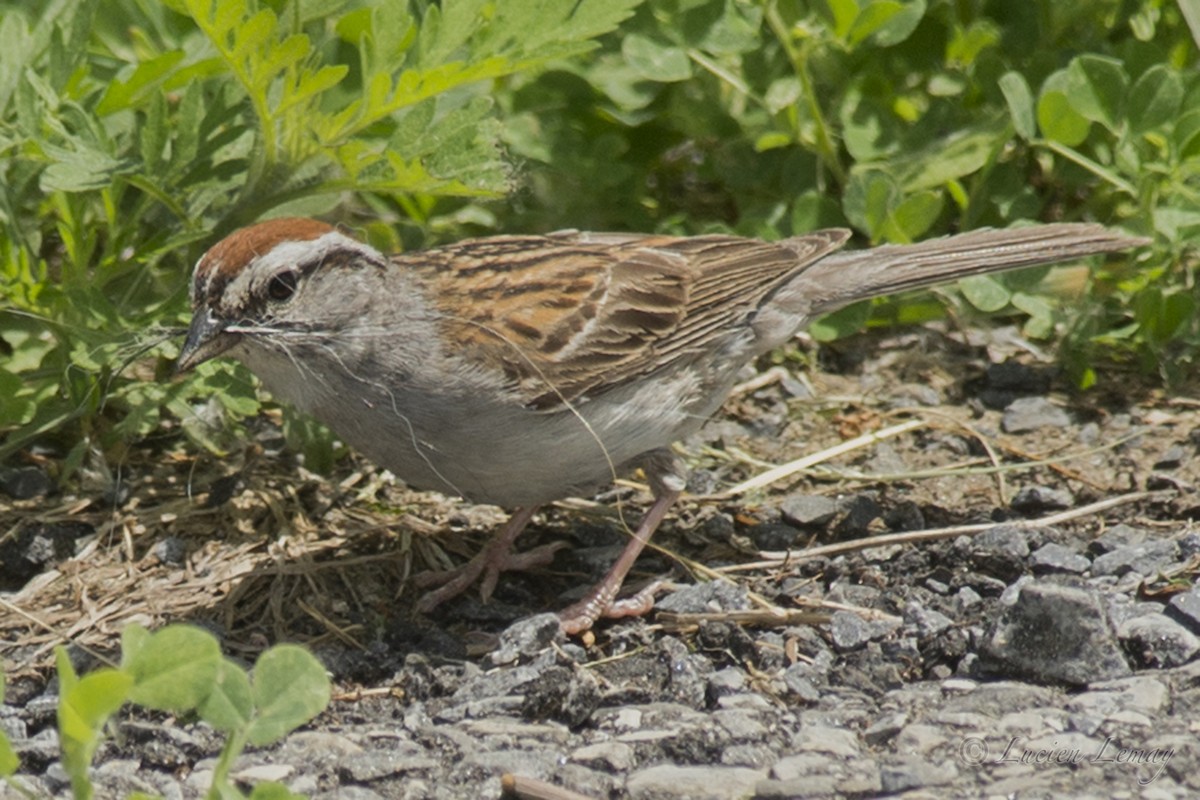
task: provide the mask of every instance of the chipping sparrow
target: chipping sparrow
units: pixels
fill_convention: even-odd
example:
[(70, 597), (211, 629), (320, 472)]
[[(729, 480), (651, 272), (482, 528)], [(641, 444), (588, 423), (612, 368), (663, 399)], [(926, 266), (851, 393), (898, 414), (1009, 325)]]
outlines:
[(566, 496), (589, 494), (632, 466), (643, 466), (656, 499), (605, 580), (560, 615), (566, 632), (586, 631), (600, 616), (645, 612), (653, 603), (652, 595), (616, 602), (616, 594), (636, 557), (684, 486), (683, 471), (668, 445), (694, 430), (722, 404), (742, 364), (785, 341), (815, 317), (857, 300), (976, 274), (1126, 249), (1145, 242), (1095, 225), (1059, 224), (973, 232), (917, 244), (838, 253), (850, 233), (835, 228), (772, 243), (720, 234), (683, 238), (661, 235), (562, 233), (471, 240), (427, 251), (387, 256), (320, 221), (283, 217), (238, 230), (211, 248), (196, 265), (191, 291), (194, 316), (178, 364), (182, 370), (224, 353), (247, 365), (273, 394), (328, 424), (341, 438), (413, 486), (518, 509), (486, 548), (419, 603), (426, 611), (482, 576), (485, 597), (502, 570), (544, 561), (547, 549), (515, 556), (509, 547), (540, 505)]

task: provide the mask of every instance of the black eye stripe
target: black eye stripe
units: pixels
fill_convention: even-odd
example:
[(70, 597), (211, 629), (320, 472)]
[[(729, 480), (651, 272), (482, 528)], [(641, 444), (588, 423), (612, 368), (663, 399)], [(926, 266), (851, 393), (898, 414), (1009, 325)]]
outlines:
[(295, 293), (299, 280), (299, 275), (297, 271), (290, 269), (280, 272), (271, 277), (266, 288), (267, 295), (270, 300), (276, 302), (283, 302), (291, 299)]

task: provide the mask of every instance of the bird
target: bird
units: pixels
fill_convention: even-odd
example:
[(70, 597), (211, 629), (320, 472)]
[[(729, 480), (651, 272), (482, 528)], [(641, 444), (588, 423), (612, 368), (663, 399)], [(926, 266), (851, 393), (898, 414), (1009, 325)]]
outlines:
[(177, 363), (181, 372), (220, 355), (237, 359), (252, 371), (271, 394), (328, 425), (341, 439), (415, 489), (432, 490), (513, 510), (482, 551), (453, 571), (432, 574), (417, 609), (425, 613), (479, 581), (486, 600), (504, 570), (528, 568), (552, 559), (552, 547), (515, 554), (513, 544), (541, 506), (568, 496), (590, 496), (626, 472), (642, 468), (654, 499), (605, 578), (558, 614), (566, 634), (586, 632), (601, 618), (645, 613), (654, 605), (652, 592), (618, 600), (621, 585), (639, 554), (685, 488), (686, 469), (670, 447), (718, 411), (746, 362), (785, 343), (813, 320), (852, 302), (986, 273), (1127, 250), (1147, 241), (1094, 223), (1056, 223), (971, 231), (917, 243), (844, 250), (851, 231), (834, 227), (771, 242), (721, 233), (692, 236), (569, 231), (476, 238), (420, 251), (385, 254), (337, 227), (309, 218), (279, 217), (238, 229), (214, 245), (197, 262), (189, 285), (193, 315)]

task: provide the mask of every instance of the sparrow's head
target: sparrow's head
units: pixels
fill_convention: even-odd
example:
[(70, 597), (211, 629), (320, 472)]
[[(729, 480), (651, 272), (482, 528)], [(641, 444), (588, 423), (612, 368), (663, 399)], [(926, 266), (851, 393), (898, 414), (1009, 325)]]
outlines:
[(183, 372), (238, 345), (273, 342), (278, 350), (290, 337), (295, 338), (336, 328), (335, 318), (354, 312), (355, 298), (330, 296), (329, 286), (342, 287), (357, 281), (328, 280), (332, 273), (346, 273), (368, 268), (373, 271), (386, 266), (386, 259), (372, 248), (349, 237), (324, 222), (304, 218), (277, 218), (235, 231), (206, 252), (195, 267), (190, 290), (193, 318), (176, 368)]

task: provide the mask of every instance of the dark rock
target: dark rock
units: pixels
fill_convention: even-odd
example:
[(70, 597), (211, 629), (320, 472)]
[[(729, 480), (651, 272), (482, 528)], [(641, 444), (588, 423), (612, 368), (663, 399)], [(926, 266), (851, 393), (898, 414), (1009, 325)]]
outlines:
[(781, 523), (765, 523), (750, 527), (746, 530), (746, 534), (757, 549), (765, 551), (781, 551), (791, 549), (797, 545), (802, 534), (798, 529), (790, 525)]
[(1121, 576), (1131, 571), (1144, 576), (1151, 576), (1176, 561), (1180, 555), (1176, 542), (1169, 540), (1155, 540), (1118, 548), (1095, 558), (1092, 563), (1092, 573), (1097, 576), (1110, 575)]
[(891, 531), (911, 531), (924, 529), (926, 525), (924, 514), (919, 504), (912, 501), (902, 501), (888, 510), (884, 515), (884, 522)]
[(844, 499), (839, 505), (839, 510), (843, 513), (843, 517), (835, 524), (835, 530), (839, 536), (854, 536), (866, 533), (871, 522), (880, 517), (882, 510), (877, 500), (869, 494), (861, 493)]
[(0, 470), (0, 490), (18, 500), (26, 500), (49, 494), (53, 487), (53, 483), (43, 470), (32, 466)]
[(77, 540), (92, 534), (95, 530), (91, 525), (81, 522), (54, 522), (16, 526), (16, 530), (7, 534), (0, 543), (0, 591), (17, 590), (30, 578), (62, 560), (72, 557), (76, 553)]
[(1129, 674), (1130, 668), (1111, 628), (1098, 595), (1088, 590), (1043, 583), (1036, 583), (1024, 586), (1012, 607), (1006, 608), (985, 644), (984, 654), (1001, 669), (1038, 680), (1083, 685), (1096, 681), (1118, 678)]
[(1097, 555), (1107, 553), (1117, 549), (1141, 543), (1151, 536), (1150, 532), (1146, 530), (1132, 527), (1125, 524), (1118, 524), (1108, 529), (1102, 534), (1091, 541), (1088, 546), (1089, 551)]
[(716, 672), (708, 677), (708, 695), (711, 703), (720, 697), (740, 692), (745, 688), (747, 681), (746, 672), (736, 667), (727, 667)]
[(871, 625), (856, 614), (848, 611), (835, 611), (830, 620), (830, 635), (835, 648), (843, 652), (855, 649), (864, 645), (872, 638), (872, 630)]
[(1160, 470), (1165, 470), (1176, 469), (1181, 466), (1184, 461), (1187, 457), (1187, 451), (1181, 446), (1177, 444), (1171, 446), (1167, 450), (1153, 465), (1153, 469)]
[(1200, 635), (1200, 589), (1195, 589), (1191, 591), (1178, 594), (1171, 598), (1165, 610), (1167, 616), (1178, 622), (1194, 634)]
[(908, 714), (904, 712), (893, 712), (879, 718), (863, 732), (864, 741), (871, 745), (876, 746), (883, 744), (894, 738), (905, 726), (908, 722)]
[(1036, 575), (1056, 573), (1081, 574), (1087, 571), (1091, 567), (1091, 562), (1088, 558), (1069, 548), (1055, 543), (1047, 543), (1032, 553), (1029, 560), (1031, 568)]
[(522, 717), (531, 720), (554, 720), (576, 729), (587, 722), (602, 700), (599, 680), (588, 670), (555, 665), (549, 668), (523, 688), (524, 698), (521, 708)]
[(909, 756), (893, 762), (881, 764), (880, 769), (881, 789), (886, 794), (894, 794), (927, 786), (936, 786), (952, 782), (959, 775), (953, 764), (949, 763), (943, 766), (939, 766), (919, 757)]
[(1060, 510), (1070, 508), (1075, 505), (1075, 499), (1071, 492), (1065, 489), (1057, 489), (1040, 486), (1027, 486), (1018, 491), (1010, 503), (1012, 509), (1024, 514), (1030, 514), (1053, 510)]
[(174, 566), (182, 564), (186, 558), (187, 550), (185, 542), (178, 536), (168, 536), (158, 541), (152, 549), (152, 553), (161, 563)]
[(778, 507), (784, 521), (798, 527), (823, 527), (832, 521), (837, 515), (838, 507), (835, 500), (820, 495), (795, 495), (787, 499)]
[(1200, 639), (1176, 622), (1161, 614), (1152, 614), (1129, 619), (1118, 628), (1118, 637), (1127, 651), (1139, 666), (1150, 668), (1171, 668), (1187, 663), (1200, 651)]
[(982, 380), (977, 382), (981, 385), (976, 394), (978, 401), (988, 408), (997, 410), (1002, 409), (1018, 398), (1030, 395), (1044, 395), (1050, 390), (1053, 370), (1027, 365), (1014, 361), (1006, 361), (989, 366)]
[(523, 658), (532, 658), (547, 649), (555, 640), (564, 640), (557, 614), (547, 612), (519, 620), (500, 634), (498, 647), (491, 655), (492, 663), (499, 665), (513, 663)]
[(970, 540), (970, 555), (973, 565), (978, 569), (1006, 581), (1012, 580), (1024, 571), (1025, 561), (1030, 553), (1025, 531), (1015, 527), (1002, 525), (990, 529), (981, 533)]
[(1026, 397), (1016, 399), (1005, 408), (1001, 423), (1002, 430), (1010, 434), (1030, 432), (1045, 427), (1063, 428), (1073, 423), (1069, 414), (1044, 397)]
[(714, 580), (708, 582), (689, 585), (682, 587), (666, 597), (656, 602), (656, 609), (681, 614), (694, 614), (723, 611), (746, 610), (752, 607), (746, 586), (739, 584), (734, 584), (721, 580)]
[(1180, 558), (1186, 560), (1200, 554), (1200, 532), (1192, 531), (1177, 540), (1180, 553)]
[(928, 638), (936, 635), (948, 629), (953, 625), (953, 621), (937, 611), (928, 608), (914, 601), (909, 601), (905, 606), (903, 616), (905, 629), (914, 631), (920, 638)]

